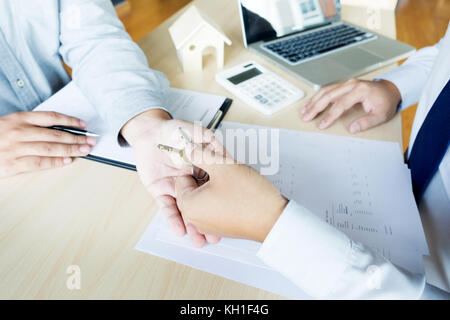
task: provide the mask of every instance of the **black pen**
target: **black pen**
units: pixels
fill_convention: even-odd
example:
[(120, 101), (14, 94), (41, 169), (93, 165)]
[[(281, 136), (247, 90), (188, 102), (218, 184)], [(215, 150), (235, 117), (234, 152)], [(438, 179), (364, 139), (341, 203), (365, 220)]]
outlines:
[(95, 133), (90, 132), (82, 129), (73, 128), (69, 127), (57, 126), (53, 126), (48, 128), (51, 129), (67, 132), (70, 133), (77, 135), (81, 135), (89, 137), (99, 137), (99, 135)]

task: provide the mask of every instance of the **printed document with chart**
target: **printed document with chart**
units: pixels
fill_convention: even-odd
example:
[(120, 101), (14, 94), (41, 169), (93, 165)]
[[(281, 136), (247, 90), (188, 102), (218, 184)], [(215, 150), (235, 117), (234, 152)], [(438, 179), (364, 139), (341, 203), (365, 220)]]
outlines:
[[(353, 240), (365, 244), (397, 265), (416, 273), (424, 273), (422, 256), (429, 254), (418, 210), (413, 196), (409, 170), (404, 163), (400, 146), (396, 143), (279, 129), (279, 169), (276, 174), (267, 176), (287, 198), (294, 200), (349, 236)], [(308, 299), (307, 295), (285, 278), (265, 265), (255, 256), (261, 244), (252, 241), (228, 239), (222, 239), (218, 245), (208, 245), (202, 249), (194, 248), (187, 237), (180, 238), (171, 233), (162, 214), (158, 213), (146, 230), (135, 249), (171, 260), (236, 281), (291, 298)], [(259, 134), (261, 127), (228, 122), (222, 124), (221, 133), (226, 129), (256, 130), (259, 139), (267, 139)], [(245, 153), (239, 161), (244, 162), (248, 157)], [(254, 165), (256, 169), (261, 169), (261, 165)]]

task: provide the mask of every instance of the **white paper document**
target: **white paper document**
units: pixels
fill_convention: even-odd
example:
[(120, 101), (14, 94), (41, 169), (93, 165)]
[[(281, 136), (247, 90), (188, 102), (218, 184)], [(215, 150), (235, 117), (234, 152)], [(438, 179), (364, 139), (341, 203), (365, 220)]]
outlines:
[[(400, 146), (396, 143), (279, 129), (279, 169), (276, 174), (267, 176), (287, 198), (294, 200), (349, 236), (353, 240), (363, 243), (381, 254), (397, 265), (416, 273), (424, 273), (422, 256), (429, 253), (418, 210), (413, 195), (409, 170), (404, 163)], [(136, 249), (233, 280), (291, 298), (309, 298), (306, 294), (286, 279), (260, 261), (256, 255), (260, 244), (253, 241), (224, 239), (217, 245), (209, 245), (201, 249), (194, 248), (187, 237), (179, 238), (171, 233), (162, 215), (158, 213), (149, 226), (136, 246)], [(262, 134), (265, 128), (235, 123), (223, 123), (219, 131), (226, 138), (225, 129), (256, 130), (258, 141), (254, 140), (250, 145), (260, 145), (261, 140), (267, 139), (268, 134)], [(241, 154), (237, 153), (237, 161), (248, 163), (251, 156), (247, 153)], [(268, 156), (274, 151), (274, 146), (266, 149)], [(262, 169), (263, 165), (250, 163), (257, 169)]]
[[(36, 108), (33, 111), (54, 111), (79, 118), (88, 123), (88, 131), (93, 132), (100, 135), (95, 146), (89, 155), (133, 165), (135, 164), (134, 154), (131, 148), (126, 148), (120, 147), (117, 141), (117, 136), (110, 132), (106, 122), (102, 120), (95, 109), (75, 84), (76, 83), (72, 82), (66, 86)], [(204, 127), (208, 126), (226, 100), (227, 97), (173, 88), (170, 88), (168, 99), (168, 108), (174, 118), (190, 121), (200, 121)]]

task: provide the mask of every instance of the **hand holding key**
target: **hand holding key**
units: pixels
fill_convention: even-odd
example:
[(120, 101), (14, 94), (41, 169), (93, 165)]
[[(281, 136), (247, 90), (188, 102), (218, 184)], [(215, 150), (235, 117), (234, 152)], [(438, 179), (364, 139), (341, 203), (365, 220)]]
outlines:
[(150, 109), (148, 117), (141, 115), (139, 119), (135, 119), (135, 124), (139, 122), (139, 130), (135, 130), (136, 125), (131, 127), (125, 126), (122, 132), (135, 151), (137, 170), (142, 181), (147, 190), (157, 201), (161, 211), (167, 219), (169, 226), (175, 234), (182, 236), (187, 233), (194, 246), (201, 247), (207, 242), (212, 243), (219, 242), (219, 237), (201, 234), (192, 224), (185, 223), (176, 203), (175, 181), (177, 177), (182, 176), (207, 177), (191, 164), (184, 161), (182, 151), (185, 144), (181, 139), (179, 127), (181, 127), (195, 142), (215, 145), (217, 143), (213, 133), (205, 128), (197, 127), (192, 123), (186, 121), (171, 119), (167, 114), (166, 119), (159, 119), (155, 121), (152, 117), (155, 111)]

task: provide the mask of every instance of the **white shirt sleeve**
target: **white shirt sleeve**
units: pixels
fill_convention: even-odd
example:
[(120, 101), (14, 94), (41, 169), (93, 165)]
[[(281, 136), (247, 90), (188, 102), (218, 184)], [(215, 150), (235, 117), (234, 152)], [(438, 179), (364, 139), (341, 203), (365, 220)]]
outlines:
[(390, 81), (396, 85), (400, 92), (402, 99), (401, 104), (399, 108), (402, 109), (406, 108), (418, 102), (422, 93), (422, 91), (430, 75), (431, 70), (440, 50), (442, 40), (438, 44), (420, 49), (411, 56), (402, 65), (383, 74), (375, 79), (382, 79)]
[(409, 299), (430, 298), (447, 298), (445, 292), (425, 284), (424, 276), (411, 273), (391, 263), (386, 259), (360, 243), (353, 241), (346, 235), (295, 202), (291, 200), (259, 249), (258, 255), (266, 264), (279, 272), (308, 294), (315, 298), (326, 299)]

